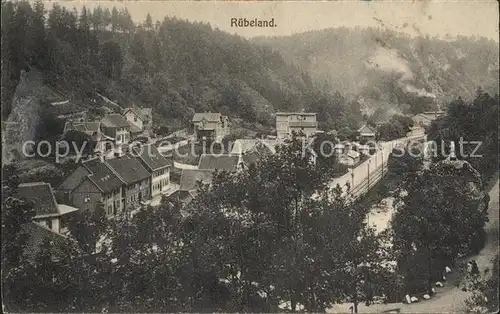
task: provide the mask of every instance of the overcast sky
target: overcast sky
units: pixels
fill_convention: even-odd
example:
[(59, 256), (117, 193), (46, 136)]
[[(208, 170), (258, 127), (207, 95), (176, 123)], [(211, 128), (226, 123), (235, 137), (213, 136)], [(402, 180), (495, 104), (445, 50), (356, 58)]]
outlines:
[[(135, 22), (142, 22), (149, 11), (154, 21), (161, 20), (166, 16), (174, 16), (192, 21), (200, 21), (209, 22), (212, 26), (232, 33), (236, 33), (246, 37), (287, 35), (311, 30), (345, 26), (349, 27), (362, 26), (360, 27), (379, 26), (416, 35), (420, 34), (443, 37), (448, 33), (452, 36), (461, 35), (469, 36), (478, 35), (498, 40), (498, 4), (496, 0), (396, 1), (286, 1), (131, 1), (57, 1), (70, 8), (75, 7), (79, 9), (84, 5), (91, 8), (96, 6), (121, 8), (127, 6)], [(276, 28), (234, 28), (230, 26), (230, 18), (265, 19), (275, 18)], [(51, 1), (47, 1), (46, 7), (51, 8)]]

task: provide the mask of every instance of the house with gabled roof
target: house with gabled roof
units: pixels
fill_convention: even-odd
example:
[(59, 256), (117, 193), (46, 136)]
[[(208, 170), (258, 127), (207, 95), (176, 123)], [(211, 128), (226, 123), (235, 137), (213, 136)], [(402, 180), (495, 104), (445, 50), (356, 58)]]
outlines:
[(131, 137), (130, 132), (130, 128), (131, 128), (130, 124), (122, 115), (118, 114), (110, 114), (101, 119), (101, 128), (104, 134), (110, 137), (114, 140), (115, 144), (120, 145), (129, 143)]
[(150, 174), (151, 178), (150, 182), (151, 198), (155, 197), (166, 191), (168, 186), (170, 183), (170, 169), (172, 164), (171, 160), (167, 159), (160, 153), (155, 145), (151, 144), (138, 147), (133, 147), (134, 154), (139, 159), (143, 166), (147, 169)]
[(147, 169), (143, 166), (138, 158), (128, 154), (123, 156), (107, 160), (106, 162), (112, 170), (121, 180), (124, 184), (123, 188), (124, 202), (124, 207), (126, 211), (132, 211), (151, 198), (151, 193), (150, 189), (151, 181), (151, 176)]
[(238, 139), (233, 146), (232, 154), (237, 152), (240, 156), (240, 163), (243, 167), (247, 167), (251, 164), (255, 164), (263, 158), (270, 155), (274, 154), (273, 149), (268, 142), (264, 140), (256, 139), (256, 142), (253, 143), (253, 145), (249, 145), (250, 143), (246, 141), (240, 143)]
[(198, 188), (198, 184), (211, 184), (213, 177), (214, 170), (210, 169), (183, 169), (181, 173), (180, 184), (179, 190), (195, 192)]
[(132, 136), (143, 133), (144, 132), (149, 133), (152, 128), (152, 108), (142, 108), (130, 107), (124, 109), (122, 114), (127, 121), (131, 124), (131, 132)]
[(182, 208), (188, 204), (194, 199), (196, 195), (196, 191), (195, 191), (178, 190), (167, 196), (165, 200), (174, 206), (179, 206), (177, 207)]
[(197, 196), (197, 190), (200, 185), (211, 185), (213, 178), (214, 170), (210, 169), (182, 169), (179, 189), (166, 197), (165, 200), (171, 204), (174, 205), (180, 206), (181, 208), (188, 204)]
[(228, 117), (218, 113), (204, 112), (206, 113), (195, 113), (192, 119), (192, 124), (194, 132), (195, 141), (199, 141), (205, 139), (208, 141), (222, 142), (222, 139), (230, 133), (230, 121)]
[(28, 183), (23, 183), (18, 186), (18, 191), (19, 197), (23, 198), (33, 203), (33, 208), (35, 212), (35, 216), (33, 217), (33, 221), (57, 233), (61, 233), (65, 226), (68, 218), (72, 213), (78, 211), (78, 208), (62, 204), (58, 204), (51, 186), (49, 183), (41, 182), (32, 182)]
[(199, 162), (198, 169), (203, 170), (218, 170), (235, 171), (239, 169), (240, 161), (240, 156), (231, 154), (227, 155), (213, 154), (201, 154)]
[(442, 116), (446, 114), (444, 111), (433, 111), (431, 112), (425, 112), (414, 115), (412, 118), (413, 121), (415, 126), (425, 127), (429, 126), (432, 122), (433, 121)]
[(276, 123), (277, 139), (283, 139), (291, 137), (293, 133), (299, 134), (301, 133), (308, 137), (314, 136), (317, 131), (317, 126), (316, 113), (298, 112), (278, 112), (275, 114), (276, 118)]
[(357, 131), (359, 134), (359, 141), (362, 143), (369, 141), (375, 141), (376, 139), (376, 132), (375, 128), (373, 128), (365, 124)]
[(78, 131), (84, 133), (90, 137), (96, 144), (94, 151), (99, 152), (104, 152), (106, 149), (106, 143), (114, 140), (110, 137), (102, 133), (101, 128), (101, 121), (86, 122), (82, 122), (68, 121), (65, 124), (63, 132), (63, 137), (68, 132), (72, 130)]
[(124, 182), (120, 179), (103, 159), (97, 158), (93, 158), (82, 163), (73, 173), (69, 175), (57, 189), (60, 198), (62, 202), (76, 207), (82, 210), (94, 210), (102, 204), (108, 217), (112, 217), (122, 212), (124, 208), (124, 193), (123, 188)]

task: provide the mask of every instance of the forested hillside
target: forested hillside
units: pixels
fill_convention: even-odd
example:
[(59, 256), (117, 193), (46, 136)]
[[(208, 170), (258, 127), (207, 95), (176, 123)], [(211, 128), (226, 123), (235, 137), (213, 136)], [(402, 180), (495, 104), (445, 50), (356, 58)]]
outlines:
[(279, 110), (303, 110), (320, 112), (320, 127), (328, 129), (348, 126), (355, 129), (363, 119), (358, 106), (351, 106), (339, 92), (317, 88), (309, 75), (286, 63), (280, 54), (267, 47), (251, 43), (243, 38), (225, 33), (202, 23), (192, 23), (174, 18), (166, 18), (162, 21), (152, 21), (149, 15), (143, 23), (135, 25), (126, 9), (122, 10), (97, 8), (91, 11), (84, 8), (79, 12), (67, 9), (56, 4), (46, 9), (40, 1), (31, 6), (26, 2), (2, 2), (2, 117), (7, 116), (12, 110), (12, 101), (15, 89), (19, 82), (21, 70), (42, 72), (44, 84), (54, 95), (33, 95), (42, 98), (52, 97), (51, 101), (62, 101), (70, 99), (72, 103), (84, 108), (95, 109), (103, 105), (102, 95), (124, 107), (132, 105), (153, 107), (155, 124), (181, 127), (186, 125), (195, 111), (218, 111), (233, 117), (240, 117), (248, 122), (274, 125), (272, 113)]
[(492, 94), (498, 93), (499, 59), (498, 43), (484, 38), (458, 37), (452, 40), (442, 40), (434, 38), (415, 37), (381, 28), (358, 29), (336, 28), (297, 34), (292, 36), (268, 38), (256, 38), (254, 42), (264, 44), (280, 52), (288, 62), (292, 62), (315, 77), (327, 81), (333, 88), (340, 91), (344, 94), (362, 98), (368, 107), (376, 107), (386, 106), (399, 111), (415, 113), (430, 109), (437, 104), (446, 104), (460, 96), (469, 99), (474, 98), (477, 87), (482, 86), (484, 90)]

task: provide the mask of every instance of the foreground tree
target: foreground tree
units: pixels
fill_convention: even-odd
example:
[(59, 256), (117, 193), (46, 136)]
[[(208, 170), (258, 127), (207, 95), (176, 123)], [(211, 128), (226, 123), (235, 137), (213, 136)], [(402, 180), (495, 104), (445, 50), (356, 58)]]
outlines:
[(455, 141), (455, 152), (458, 158), (466, 160), (469, 162), (487, 179), (493, 175), (498, 169), (498, 113), (500, 104), (498, 95), (491, 96), (480, 88), (476, 94), (476, 98), (471, 102), (467, 102), (460, 98), (450, 104), (446, 115), (434, 121), (429, 128), (428, 132), (428, 140), (436, 143), (436, 151), (433, 157), (437, 161), (444, 159), (448, 156), (450, 149), (450, 142)]
[[(239, 173), (217, 173), (211, 188), (201, 188), (199, 197), (188, 207), (192, 215), (189, 219), (193, 228), (184, 242), (194, 254), (193, 259), (195, 278), (218, 278), (224, 285), (218, 289), (224, 290), (231, 299), (216, 306), (221, 311), (275, 311), (284, 307), (294, 311), (301, 309), (312, 311), (323, 311), (333, 303), (342, 302), (354, 295), (351, 288), (354, 281), (359, 286), (362, 282), (359, 271), (353, 273), (353, 269), (358, 269), (363, 262), (376, 262), (371, 258), (377, 255), (378, 243), (372, 236), (363, 237), (363, 241), (358, 241), (358, 236), (364, 232), (364, 210), (344, 200), (340, 189), (328, 191), (323, 173), (311, 161), (307, 154), (302, 155), (302, 144), (296, 137), (285, 146), (279, 148), (276, 155), (269, 156), (260, 162)], [(203, 285), (199, 289), (204, 292), (208, 287)], [(313, 193), (320, 197), (312, 198)], [(360, 294), (358, 300), (364, 300)]]
[[(409, 280), (407, 288), (411, 292), (425, 288), (427, 293), (431, 293), (431, 285), (433, 280), (441, 280), (442, 271), (446, 265), (452, 265), (458, 256), (480, 249), (484, 240), (483, 226), (487, 220), (487, 211), (488, 199), (483, 187), (479, 173), (467, 162), (446, 160), (438, 163), (412, 177), (408, 178), (401, 189), (397, 203), (397, 212), (393, 221), (394, 237), (394, 243), (399, 255), (399, 262), (401, 268)], [(422, 285), (415, 284), (418, 278), (410, 279), (416, 274), (420, 274)]]

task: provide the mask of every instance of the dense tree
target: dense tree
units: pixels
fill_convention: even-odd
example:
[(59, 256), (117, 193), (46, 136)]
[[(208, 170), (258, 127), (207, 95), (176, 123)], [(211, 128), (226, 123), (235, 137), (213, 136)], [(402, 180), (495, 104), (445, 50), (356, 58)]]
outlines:
[(478, 89), (476, 97), (470, 104), (460, 98), (450, 104), (447, 114), (433, 122), (427, 132), (429, 141), (432, 141), (435, 145), (435, 150), (432, 157), (437, 161), (445, 158), (449, 155), (451, 141), (455, 141), (455, 152), (458, 158), (467, 160), (487, 178), (498, 169), (498, 121), (499, 101), (498, 94), (493, 97), (479, 89)]
[(411, 128), (413, 125), (413, 121), (410, 117), (401, 115), (393, 115), (389, 121), (382, 124), (377, 128), (378, 134), (378, 138), (384, 141), (388, 141), (400, 138), (405, 137), (408, 132), (410, 132)]
[(113, 41), (109, 41), (104, 44), (101, 52), (102, 62), (102, 67), (106, 76), (109, 78), (120, 78), (122, 71), (123, 63), (123, 59), (121, 50), (119, 44)]
[[(84, 6), (78, 13), (58, 4), (52, 5), (47, 15), (47, 25), (44, 29), (44, 9), (41, 2), (36, 2), (33, 9), (28, 2), (14, 3), (7, 1), (2, 3), (2, 70), (2, 104), (5, 115), (11, 111), (9, 105), (19, 79), (19, 70), (34, 66), (44, 74), (44, 83), (58, 90), (71, 90), (74, 95), (74, 101), (82, 103), (85, 107), (92, 106), (87, 100), (90, 94), (95, 97), (96, 92), (120, 103), (133, 102), (138, 105), (152, 107), (167, 124), (174, 127), (186, 126), (190, 118), (186, 116), (195, 111), (218, 111), (256, 123), (272, 124), (271, 113), (276, 110), (312, 110), (316, 107), (326, 113), (320, 116), (320, 125), (330, 128), (345, 124), (355, 129), (360, 118), (359, 106), (349, 106), (341, 94), (324, 91), (295, 66), (286, 64), (280, 55), (267, 48), (256, 45), (243, 38), (214, 30), (206, 23), (192, 23), (174, 18), (167, 18), (157, 22), (155, 28), (150, 15), (146, 16), (146, 23), (136, 28), (127, 8), (106, 10), (98, 6), (91, 10)], [(173, 103), (165, 104), (174, 95)]]
[(94, 254), (97, 250), (96, 246), (98, 242), (105, 233), (107, 226), (107, 218), (103, 205), (99, 204), (94, 211), (79, 211), (71, 216), (67, 224), (70, 233), (78, 242), (81, 246), (83, 251), (90, 254)]
[[(396, 215), (393, 221), (395, 247), (400, 254), (399, 264), (403, 273), (407, 276), (408, 292), (424, 289), (427, 293), (431, 293), (432, 280), (440, 280), (445, 265), (452, 265), (459, 255), (478, 251), (482, 246), (481, 242), (484, 238), (483, 228), (487, 218), (488, 197), (483, 191), (480, 174), (468, 163), (463, 161), (451, 161), (447, 160), (433, 165), (413, 176), (409, 176), (406, 181), (401, 187)], [(415, 282), (417, 274), (421, 274), (421, 285)]]

